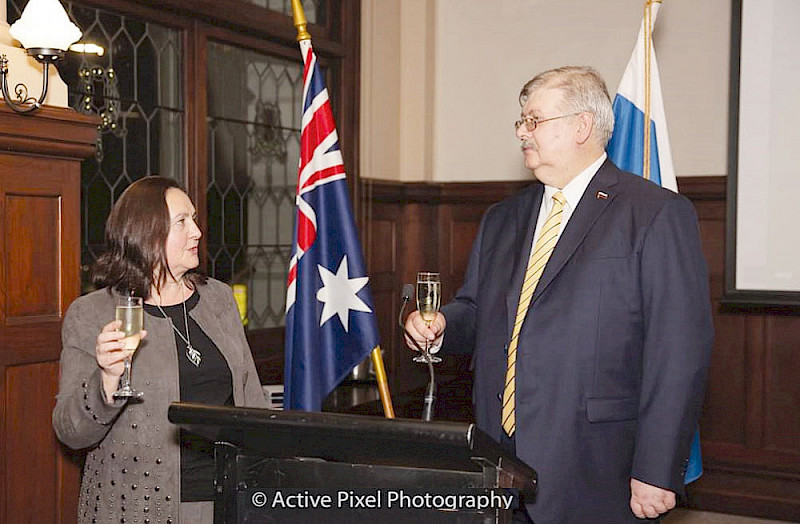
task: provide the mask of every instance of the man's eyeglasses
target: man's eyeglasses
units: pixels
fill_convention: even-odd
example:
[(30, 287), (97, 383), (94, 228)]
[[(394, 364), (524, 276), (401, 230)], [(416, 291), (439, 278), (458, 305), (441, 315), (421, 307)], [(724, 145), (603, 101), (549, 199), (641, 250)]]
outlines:
[(528, 132), (533, 132), (539, 124), (559, 119), (577, 115), (581, 113), (580, 111), (575, 113), (562, 115), (550, 118), (543, 119), (539, 119), (532, 117), (524, 117), (514, 122), (515, 130), (517, 130), (524, 124)]

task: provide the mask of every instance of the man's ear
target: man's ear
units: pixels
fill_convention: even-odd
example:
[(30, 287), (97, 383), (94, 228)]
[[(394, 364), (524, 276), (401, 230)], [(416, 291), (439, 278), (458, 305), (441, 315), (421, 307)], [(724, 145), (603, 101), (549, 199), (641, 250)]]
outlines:
[(593, 126), (594, 124), (592, 115), (587, 112), (582, 112), (577, 115), (578, 125), (577, 123), (576, 139), (578, 143), (582, 145), (592, 137)]

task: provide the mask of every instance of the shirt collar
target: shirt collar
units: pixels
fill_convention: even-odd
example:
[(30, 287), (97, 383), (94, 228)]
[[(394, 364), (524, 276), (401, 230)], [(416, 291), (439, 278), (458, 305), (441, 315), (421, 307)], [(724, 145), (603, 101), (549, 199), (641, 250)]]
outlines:
[[(564, 188), (560, 190), (564, 196), (569, 207), (574, 210), (577, 206), (583, 194), (596, 173), (607, 158), (605, 150), (598, 158), (584, 170), (569, 182)], [(552, 205), (552, 198), (560, 189), (545, 184), (545, 191), (544, 198), (546, 210), (548, 213)]]

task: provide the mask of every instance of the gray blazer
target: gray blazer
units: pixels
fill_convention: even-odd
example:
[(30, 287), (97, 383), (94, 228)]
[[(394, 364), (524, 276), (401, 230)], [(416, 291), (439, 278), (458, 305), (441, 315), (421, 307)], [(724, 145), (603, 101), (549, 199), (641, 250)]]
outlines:
[[(107, 405), (103, 398), (101, 375), (95, 356), (96, 338), (102, 327), (114, 318), (114, 295), (103, 289), (78, 298), (69, 307), (63, 324), (60, 387), (53, 415), (53, 427), (59, 439), (73, 449), (88, 448), (82, 479), (79, 506), (79, 523), (119, 521), (123, 517), (129, 522), (176, 524), (180, 521), (180, 461), (179, 428), (168, 421), (167, 410), (170, 403), (179, 400), (178, 359), (174, 335), (169, 320), (146, 316), (144, 325), (149, 334), (133, 357), (132, 387), (144, 392), (143, 402), (116, 401), (114, 405)], [(219, 348), (232, 373), (234, 400), (236, 406), (267, 407), (230, 287), (210, 278), (207, 284), (199, 287), (200, 300), (190, 315)]]

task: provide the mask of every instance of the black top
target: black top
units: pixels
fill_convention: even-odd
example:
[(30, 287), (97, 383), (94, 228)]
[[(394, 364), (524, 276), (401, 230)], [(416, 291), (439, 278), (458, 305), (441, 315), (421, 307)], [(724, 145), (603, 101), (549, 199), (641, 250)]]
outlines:
[[(189, 342), (201, 355), (200, 366), (195, 366), (187, 356), (186, 331), (184, 320), (184, 303), (161, 307), (171, 320), (174, 326), (183, 336), (178, 335), (173, 329), (178, 356), (180, 395), (180, 401), (216, 405), (234, 405), (231, 372), (223, 356), (215, 344), (192, 318), (189, 313), (198, 303), (201, 298), (196, 289), (185, 303), (189, 327)], [(213, 478), (214, 474), (213, 443), (203, 437), (181, 430), (180, 480), (181, 484), (181, 502), (214, 500)], [(150, 315), (160, 318), (165, 318), (157, 306), (145, 304), (145, 311)]]

